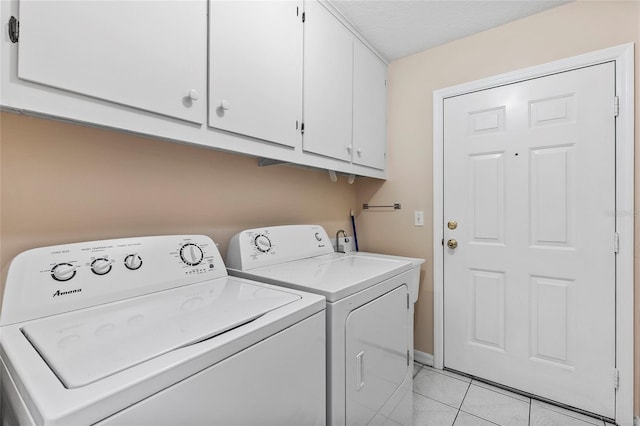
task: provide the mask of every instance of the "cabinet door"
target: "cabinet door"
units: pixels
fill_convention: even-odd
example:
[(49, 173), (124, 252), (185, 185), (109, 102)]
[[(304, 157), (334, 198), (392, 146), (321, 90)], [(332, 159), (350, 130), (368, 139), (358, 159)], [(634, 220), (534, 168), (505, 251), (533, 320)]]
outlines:
[(386, 64), (383, 62), (357, 39), (354, 43), (353, 98), (353, 163), (384, 170), (386, 161)]
[(347, 161), (351, 161), (352, 113), (352, 75), (353, 53), (353, 35), (338, 20), (316, 1), (309, 1), (304, 3), (306, 18), (304, 28), (304, 114), (305, 132), (303, 138), (303, 147), (305, 151)]
[(20, 5), (20, 31), (18, 67), (19, 78), (52, 87), (164, 115), (198, 123), (204, 122), (205, 114), (206, 64), (206, 1), (81, 1), (21, 0)]
[(209, 3), (210, 10), (209, 63), (209, 126), (293, 147), (300, 145), (301, 135), (299, 127), (302, 115), (302, 1), (218, 1), (214, 0)]

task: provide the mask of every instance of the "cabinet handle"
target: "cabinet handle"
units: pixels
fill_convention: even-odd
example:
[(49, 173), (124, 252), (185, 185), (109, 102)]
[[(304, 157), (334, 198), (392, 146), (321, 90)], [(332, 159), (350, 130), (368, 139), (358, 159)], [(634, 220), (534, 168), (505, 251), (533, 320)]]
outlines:
[(197, 101), (199, 99), (199, 95), (197, 91), (195, 89), (191, 89), (188, 94), (188, 98), (193, 101)]
[(362, 148), (359, 147), (356, 151), (356, 153), (359, 155), (357, 156), (361, 156), (362, 152)]
[(220, 102), (219, 107), (220, 109), (225, 110), (225, 111), (230, 109), (231, 105), (230, 101), (224, 99)]

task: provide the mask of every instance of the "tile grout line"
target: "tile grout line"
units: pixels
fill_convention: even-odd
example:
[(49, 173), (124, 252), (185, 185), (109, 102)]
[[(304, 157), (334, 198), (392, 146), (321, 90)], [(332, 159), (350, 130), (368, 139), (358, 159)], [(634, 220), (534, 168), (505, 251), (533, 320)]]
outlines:
[(467, 388), (463, 397), (460, 403), (455, 417), (453, 421), (452, 426), (454, 426), (457, 419), (460, 413), (461, 409), (461, 408), (468, 393), (471, 385), (471, 382), (469, 382)]
[(495, 422), (479, 416), (479, 415), (468, 412), (460, 409), (459, 411), (463, 413), (479, 419), (484, 421), (485, 422), (492, 424), (492, 425), (501, 426), (501, 425)]

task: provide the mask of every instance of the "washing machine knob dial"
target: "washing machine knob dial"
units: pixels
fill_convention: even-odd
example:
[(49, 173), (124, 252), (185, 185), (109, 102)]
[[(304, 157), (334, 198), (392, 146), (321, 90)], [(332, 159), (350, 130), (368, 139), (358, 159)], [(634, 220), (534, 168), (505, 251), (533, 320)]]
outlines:
[(125, 258), (124, 262), (127, 269), (131, 270), (135, 270), (139, 269), (142, 265), (142, 261), (141, 257), (137, 254), (130, 254), (125, 257)]
[(76, 266), (69, 263), (59, 263), (54, 266), (51, 270), (51, 275), (55, 280), (60, 281), (67, 281), (71, 279), (75, 276), (76, 272)]
[(254, 240), (256, 248), (261, 252), (265, 253), (270, 251), (272, 247), (271, 241), (270, 240), (266, 235), (262, 234), (260, 234)]
[(109, 259), (105, 258), (96, 258), (91, 264), (91, 271), (98, 275), (104, 275), (110, 272), (112, 268), (113, 261)]
[(202, 249), (197, 245), (193, 243), (188, 243), (183, 246), (180, 250), (180, 257), (184, 263), (190, 266), (195, 266), (201, 263), (204, 257)]

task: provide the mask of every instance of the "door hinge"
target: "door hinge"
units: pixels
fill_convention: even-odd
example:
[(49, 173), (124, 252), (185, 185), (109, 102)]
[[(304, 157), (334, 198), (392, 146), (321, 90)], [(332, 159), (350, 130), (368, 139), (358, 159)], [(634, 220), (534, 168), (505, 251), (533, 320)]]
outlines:
[(619, 114), (619, 98), (620, 97), (616, 96), (614, 98), (614, 115), (616, 118)]
[(8, 30), (10, 41), (13, 43), (17, 43), (19, 39), (19, 21), (13, 16), (11, 16), (10, 20), (9, 18)]
[(619, 376), (619, 371), (618, 369), (614, 369), (614, 377), (613, 375), (614, 381), (614, 389), (617, 390), (619, 389), (619, 381), (620, 383)]
[(304, 122), (302, 122), (300, 126), (301, 135), (302, 133), (303, 135), (305, 130), (304, 127)]
[(306, 12), (303, 12), (302, 15), (302, 22), (304, 23), (306, 19)]
[(410, 364), (410, 352), (411, 351), (407, 350), (406, 357), (407, 362), (407, 366), (411, 365)]
[(614, 253), (619, 253), (620, 245), (619, 235), (616, 231), (614, 234)]

